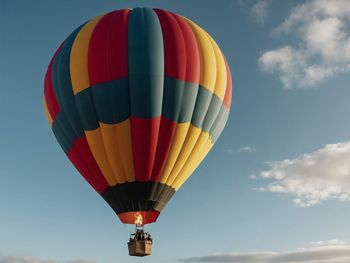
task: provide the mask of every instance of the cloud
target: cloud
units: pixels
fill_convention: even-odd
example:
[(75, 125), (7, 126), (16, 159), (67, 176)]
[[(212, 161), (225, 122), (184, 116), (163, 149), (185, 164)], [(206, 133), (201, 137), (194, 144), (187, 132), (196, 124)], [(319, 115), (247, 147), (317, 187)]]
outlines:
[(232, 154), (243, 153), (252, 153), (257, 151), (256, 148), (255, 148), (251, 146), (244, 146), (240, 148), (235, 150), (236, 149), (229, 148), (223, 149), (224, 153), (232, 155)]
[(271, 0), (238, 0), (238, 4), (243, 8), (249, 8), (250, 15), (255, 19), (253, 20), (261, 25), (264, 25), (268, 16), (270, 12), (270, 6)]
[(230, 148), (226, 148), (228, 149), (224, 149), (223, 151), (228, 154), (233, 154), (234, 152), (234, 150)]
[(221, 253), (205, 256), (182, 259), (178, 261), (185, 262), (212, 262), (249, 263), (296, 263), (300, 262), (305, 263), (341, 263), (350, 262), (350, 244), (344, 241), (336, 240), (329, 241), (324, 241), (314, 242), (305, 247), (291, 251), (272, 252), (274, 251), (259, 252), (226, 253)]
[[(46, 260), (42, 260), (31, 258), (33, 257), (26, 256), (20, 257), (22, 256), (2, 256), (4, 257), (0, 257), (0, 263), (58, 263), (58, 261)], [(96, 261), (84, 260), (75, 260), (71, 261), (66, 261), (63, 263), (96, 263)]]
[(255, 148), (251, 146), (245, 146), (240, 148), (239, 147), (238, 152), (245, 153), (249, 153), (256, 152), (256, 148)]
[(261, 1), (257, 1), (251, 8), (251, 14), (259, 24), (264, 25), (265, 22), (268, 15), (270, 11), (269, 5), (269, 1), (265, 0), (259, 0)]
[(301, 155), (293, 159), (287, 159), (280, 161), (276, 161), (268, 162), (269, 169), (262, 172), (258, 175), (259, 179), (273, 180), (265, 186), (259, 188), (256, 190), (278, 193), (289, 194), (293, 196), (295, 206), (300, 207), (306, 207), (315, 205), (327, 200), (331, 200), (350, 201), (350, 141), (333, 144), (329, 144), (320, 149), (310, 153)]
[(327, 246), (331, 245), (336, 246), (341, 245), (339, 246), (344, 246), (350, 243), (349, 242), (349, 241), (342, 240), (336, 239), (330, 239), (332, 240), (324, 241), (320, 241), (312, 242), (309, 244), (310, 246), (319, 247)]
[(349, 32), (350, 24), (350, 6), (348, 0), (309, 0), (293, 9), (288, 18), (279, 26), (275, 29), (274, 33), (278, 35), (285, 34), (294, 35), (299, 43), (296, 45), (288, 45), (263, 52), (258, 61), (259, 66), (263, 72), (271, 74), (276, 74), (286, 89), (314, 87), (322, 83), (330, 78), (342, 73), (346, 73), (350, 71), (350, 36)]
[(56, 263), (58, 262), (47, 260), (41, 260), (35, 259), (31, 257), (23, 256), (25, 257), (8, 256), (6, 257), (0, 257), (0, 263)]

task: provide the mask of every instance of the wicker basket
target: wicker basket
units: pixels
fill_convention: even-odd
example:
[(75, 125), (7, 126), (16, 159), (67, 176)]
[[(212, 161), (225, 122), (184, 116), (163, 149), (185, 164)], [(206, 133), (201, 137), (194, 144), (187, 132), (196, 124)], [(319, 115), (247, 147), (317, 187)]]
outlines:
[(133, 239), (128, 242), (129, 255), (132, 256), (136, 256), (141, 257), (149, 255), (151, 255), (152, 251), (152, 242), (147, 240), (137, 240)]

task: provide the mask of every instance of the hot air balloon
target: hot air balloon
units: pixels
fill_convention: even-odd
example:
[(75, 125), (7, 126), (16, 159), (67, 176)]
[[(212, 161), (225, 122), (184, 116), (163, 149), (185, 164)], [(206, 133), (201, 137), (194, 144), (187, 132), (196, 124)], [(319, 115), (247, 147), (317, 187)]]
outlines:
[(111, 207), (124, 224), (136, 224), (136, 231), (130, 239), (129, 248), (130, 255), (143, 256), (151, 253), (152, 240), (143, 230), (143, 225), (155, 222), (163, 208), (173, 195), (189, 177), (207, 154), (222, 132), (228, 117), (231, 101), (231, 76), (229, 67), (219, 47), (209, 34), (189, 19), (165, 10), (146, 8), (135, 8), (114, 11), (97, 17), (83, 24), (70, 34), (58, 48), (49, 65), (44, 79), (44, 107), (50, 125), (55, 136), (66, 155), (80, 173)]

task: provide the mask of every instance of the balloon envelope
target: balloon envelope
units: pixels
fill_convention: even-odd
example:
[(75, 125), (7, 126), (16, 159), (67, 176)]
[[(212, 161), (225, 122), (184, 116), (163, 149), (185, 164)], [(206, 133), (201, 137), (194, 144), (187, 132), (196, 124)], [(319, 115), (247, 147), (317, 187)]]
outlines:
[(114, 210), (122, 222), (134, 224), (137, 217), (142, 216), (143, 224), (155, 222), (161, 210), (173, 195), (192, 173), (212, 147), (222, 131), (228, 116), (231, 100), (231, 74), (225, 59), (219, 48), (211, 36), (193, 22), (179, 15), (159, 9), (135, 8), (114, 11), (97, 17), (80, 26), (63, 42), (54, 55), (47, 69), (44, 88), (44, 106), (50, 124), (59, 143), (69, 159), (86, 180), (106, 201)]

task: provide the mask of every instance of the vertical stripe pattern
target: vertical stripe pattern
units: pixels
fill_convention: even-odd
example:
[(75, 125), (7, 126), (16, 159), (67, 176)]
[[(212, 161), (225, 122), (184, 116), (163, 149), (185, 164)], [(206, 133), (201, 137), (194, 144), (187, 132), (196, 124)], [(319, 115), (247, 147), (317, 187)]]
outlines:
[(219, 47), (209, 34), (189, 19), (161, 9), (137, 8), (113, 11), (95, 18), (80, 26), (63, 42), (54, 55), (48, 67), (44, 81), (44, 110), (55, 136), (68, 158), (91, 186), (101, 195), (117, 214), (122, 222), (133, 224), (135, 212), (142, 212), (145, 224), (155, 222), (160, 212), (172, 196), (194, 171), (210, 150), (222, 131), (228, 118), (232, 93), (232, 83), (230, 69)]

